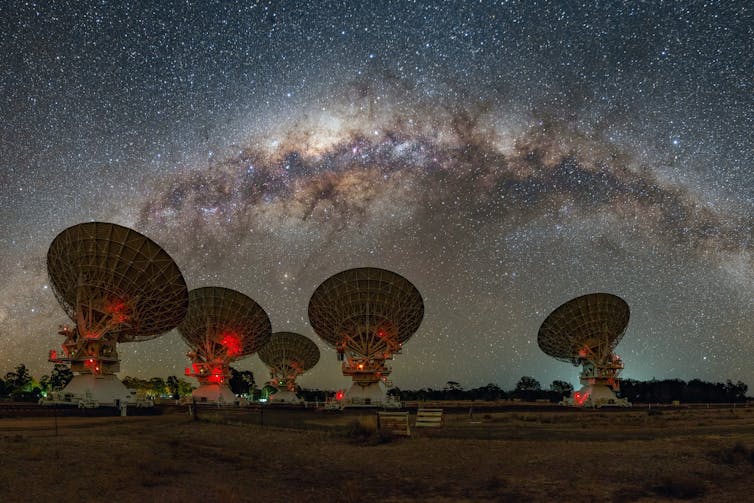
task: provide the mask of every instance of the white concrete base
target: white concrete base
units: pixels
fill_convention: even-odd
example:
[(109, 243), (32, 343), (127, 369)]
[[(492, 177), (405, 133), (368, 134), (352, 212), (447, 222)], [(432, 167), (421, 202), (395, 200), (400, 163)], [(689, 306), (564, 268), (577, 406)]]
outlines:
[(381, 406), (387, 401), (386, 390), (380, 381), (363, 386), (354, 382), (347, 392), (344, 398), (344, 406)]
[(82, 407), (93, 407), (106, 406), (119, 407), (125, 404), (132, 405), (137, 405), (136, 390), (130, 390), (113, 374), (96, 376), (92, 374), (81, 374), (74, 376), (70, 383), (61, 391), (53, 393), (43, 403), (68, 403), (77, 404)]
[(224, 405), (232, 405), (239, 401), (239, 400), (226, 384), (201, 384), (197, 389), (192, 392), (192, 396), (197, 402), (204, 403), (214, 403)]
[(599, 407), (606, 406), (629, 407), (630, 403), (625, 398), (618, 398), (612, 388), (606, 385), (595, 384), (593, 385), (585, 385), (579, 390), (574, 392), (570, 402), (573, 405), (583, 407)]
[(295, 392), (285, 389), (284, 390), (280, 390), (273, 394), (268, 397), (269, 403), (275, 403), (298, 404), (305, 402), (295, 394)]

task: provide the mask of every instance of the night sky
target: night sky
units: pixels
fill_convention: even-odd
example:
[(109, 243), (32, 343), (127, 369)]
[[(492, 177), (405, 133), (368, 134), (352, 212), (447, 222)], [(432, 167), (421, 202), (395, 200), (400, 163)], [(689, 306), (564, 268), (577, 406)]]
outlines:
[[(176, 260), (191, 288), (216, 285), (236, 289), (255, 299), (269, 314), (274, 331), (296, 331), (314, 339), (324, 354), (318, 365), (298, 382), (307, 387), (348, 386), (334, 354), (307, 324), (307, 304), (315, 288), (330, 275), (350, 267), (371, 266), (393, 270), (411, 280), (423, 294), (426, 311), (422, 326), (393, 362), (392, 381), (401, 388), (441, 387), (450, 379), (468, 388), (493, 382), (510, 389), (521, 375), (532, 375), (547, 386), (554, 378), (577, 382), (578, 370), (545, 355), (536, 345), (537, 329), (548, 313), (572, 297), (598, 291), (618, 294), (632, 307), (628, 330), (617, 350), (625, 362), (624, 377), (754, 381), (754, 29), (754, 8), (750, 2), (583, 3), (567, 2), (195, 2), (154, 2), (8, 2), (0, 10), (0, 375), (24, 361), (37, 377), (51, 369), (46, 353), (63, 341), (55, 332), (66, 319), (48, 285), (45, 257), (50, 242), (62, 229), (87, 220), (113, 221), (149, 235)], [(152, 341), (120, 345), (122, 377), (182, 375), (188, 349), (175, 331)], [(263, 381), (267, 373), (255, 355), (237, 364)]]

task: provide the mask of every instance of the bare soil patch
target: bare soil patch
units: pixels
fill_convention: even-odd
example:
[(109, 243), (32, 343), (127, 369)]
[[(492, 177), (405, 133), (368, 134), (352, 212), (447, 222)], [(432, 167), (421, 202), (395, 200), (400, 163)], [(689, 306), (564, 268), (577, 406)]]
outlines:
[(645, 411), (571, 413), (545, 412), (495, 412), (480, 414), (450, 413), (442, 430), (419, 431), (411, 438), (380, 437), (373, 434), (374, 412), (335, 414), (294, 411), (267, 412), (262, 425), (257, 414), (234, 411), (202, 411), (200, 421), (193, 421), (186, 413), (171, 413), (150, 417), (113, 417), (0, 419), (0, 498), (3, 502), (82, 501), (144, 502), (243, 501), (389, 502), (538, 501), (750, 501), (754, 471), (754, 409), (674, 410), (651, 416)]

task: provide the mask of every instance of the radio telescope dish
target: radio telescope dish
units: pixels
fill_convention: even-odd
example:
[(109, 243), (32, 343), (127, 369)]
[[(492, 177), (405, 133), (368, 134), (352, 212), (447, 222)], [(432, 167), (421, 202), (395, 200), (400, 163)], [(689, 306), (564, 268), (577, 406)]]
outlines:
[(312, 295), (308, 309), (309, 320), (314, 330), (320, 337), (337, 350), (339, 359), (345, 360), (342, 367), (343, 374), (352, 377), (354, 384), (346, 395), (346, 401), (353, 405), (375, 405), (386, 401), (384, 390), (380, 386), (380, 382), (386, 380), (392, 369), (384, 363), (401, 350), (403, 344), (418, 330), (425, 312), (421, 295), (414, 285), (403, 277), (393, 272), (376, 268), (357, 268), (344, 271), (334, 275), (321, 284)]
[(50, 352), (49, 361), (56, 363), (70, 363), (72, 371), (77, 374), (61, 394), (72, 396), (87, 396), (86, 405), (98, 404), (123, 404), (134, 401), (130, 394), (114, 375), (119, 369), (119, 360), (116, 348), (117, 343), (148, 340), (159, 336), (176, 327), (186, 314), (188, 303), (188, 292), (184, 278), (172, 258), (155, 242), (134, 230), (112, 223), (90, 222), (76, 225), (64, 230), (51, 243), (47, 256), (47, 268), (52, 289), (60, 304), (76, 327), (63, 327), (59, 333), (65, 336), (61, 355), (55, 350)]
[(190, 290), (188, 312), (178, 330), (191, 349), (187, 355), (192, 361), (192, 366), (186, 369), (186, 375), (196, 377), (200, 384), (199, 388), (192, 393), (196, 400), (231, 404), (238, 401), (227, 384), (230, 377), (230, 363), (253, 354), (267, 343), (271, 335), (271, 324), (267, 314), (254, 300), (237, 291), (220, 287), (206, 287)]
[(595, 293), (578, 297), (567, 302), (556, 309), (543, 321), (538, 333), (538, 346), (547, 354), (559, 360), (582, 366), (580, 380), (584, 387), (573, 395), (573, 403), (580, 406), (628, 405), (624, 399), (618, 399), (614, 392), (619, 390), (619, 374), (623, 367), (622, 361), (613, 351), (622, 338), (628, 326), (630, 311), (628, 304), (618, 296), (606, 293)]
[(296, 395), (296, 378), (316, 365), (320, 357), (320, 350), (313, 341), (302, 335), (291, 332), (277, 332), (272, 334), (269, 341), (258, 353), (260, 360), (269, 367), (271, 374), (271, 384), (280, 390), (269, 398), (276, 402), (300, 402)]

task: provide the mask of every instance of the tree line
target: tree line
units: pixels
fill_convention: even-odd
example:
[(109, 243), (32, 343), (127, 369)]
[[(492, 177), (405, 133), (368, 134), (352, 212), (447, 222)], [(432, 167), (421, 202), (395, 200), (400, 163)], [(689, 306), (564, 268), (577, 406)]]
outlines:
[(544, 389), (539, 381), (530, 376), (522, 376), (513, 390), (506, 391), (495, 383), (489, 383), (480, 387), (468, 389), (464, 389), (458, 381), (448, 381), (442, 389), (435, 389), (426, 387), (416, 390), (403, 390), (397, 387), (390, 389), (388, 393), (399, 398), (403, 401), (433, 401), (446, 400), (457, 401), (468, 400), (491, 401), (509, 399), (516, 399), (524, 401), (541, 401), (558, 402), (567, 397), (573, 392), (573, 387), (570, 383), (560, 380), (556, 380), (551, 383), (548, 389)]
[[(673, 379), (642, 381), (631, 379), (623, 379), (620, 384), (619, 397), (625, 398), (632, 403), (670, 403), (677, 401), (684, 403), (725, 403), (746, 402), (748, 386), (740, 381), (733, 383), (730, 379), (725, 382), (707, 382), (700, 379), (693, 379), (687, 382), (680, 379)], [(423, 388), (416, 390), (402, 390), (398, 388), (393, 388), (388, 392), (404, 401), (467, 400), (476, 400), (489, 401), (505, 399), (516, 399), (524, 401), (547, 401), (556, 403), (570, 396), (574, 389), (570, 383), (560, 380), (553, 381), (546, 390), (538, 381), (530, 376), (523, 376), (517, 383), (513, 390), (506, 391), (494, 383), (466, 390), (457, 381), (448, 381), (442, 389)]]
[[(730, 403), (747, 401), (748, 385), (740, 381), (710, 382), (694, 379), (687, 382), (679, 379), (641, 381), (633, 379), (623, 379), (618, 395), (633, 403), (669, 403), (676, 401), (687, 403)], [(555, 379), (546, 389), (532, 376), (522, 376), (513, 390), (506, 391), (494, 383), (465, 390), (458, 381), (448, 381), (441, 390), (427, 387), (416, 390), (404, 390), (394, 387), (387, 392), (405, 401), (471, 400), (490, 401), (505, 399), (516, 399), (524, 401), (547, 401), (556, 403), (570, 396), (574, 389), (570, 382)], [(71, 380), (74, 375), (66, 364), (55, 364), (50, 374), (35, 379), (23, 363), (0, 379), (0, 399), (8, 399), (16, 401), (37, 401), (49, 392), (62, 390)], [(177, 399), (191, 394), (196, 385), (184, 379), (174, 376), (144, 379), (127, 376), (121, 380), (127, 388), (134, 389), (144, 397)], [(228, 383), (233, 393), (258, 399), (273, 391), (267, 388), (257, 389), (252, 371), (240, 371), (231, 367), (231, 377)], [(308, 401), (323, 401), (336, 392), (317, 389), (299, 389), (300, 396)]]
[(73, 373), (67, 365), (61, 364), (55, 364), (50, 374), (43, 375), (39, 380), (35, 379), (24, 364), (19, 364), (14, 370), (5, 374), (4, 378), (0, 378), (0, 398), (9, 399), (16, 401), (38, 401), (41, 396), (46, 393), (62, 389), (68, 384), (73, 377)]
[[(34, 402), (52, 392), (62, 390), (73, 378), (73, 373), (66, 364), (55, 364), (49, 375), (44, 375), (37, 379), (31, 374), (25, 364), (19, 364), (14, 370), (5, 374), (4, 378), (0, 378), (0, 399)], [(121, 380), (127, 388), (136, 390), (138, 394), (147, 398), (167, 398), (178, 399), (184, 396), (190, 395), (195, 386), (190, 382), (176, 376), (169, 376), (165, 379), (158, 377), (147, 379), (126, 376)], [(248, 395), (254, 392), (254, 379), (252, 371), (241, 371), (231, 368), (231, 377), (228, 384), (234, 393), (240, 395)]]
[(679, 379), (673, 379), (642, 381), (631, 379), (623, 379), (621, 383), (620, 394), (630, 402), (643, 403), (668, 403), (675, 401), (686, 403), (738, 403), (747, 401), (748, 386), (739, 380), (735, 383), (728, 379), (725, 383), (717, 382), (706, 382), (699, 379), (693, 379), (687, 382)]

